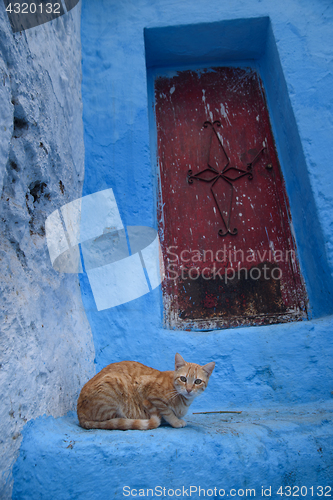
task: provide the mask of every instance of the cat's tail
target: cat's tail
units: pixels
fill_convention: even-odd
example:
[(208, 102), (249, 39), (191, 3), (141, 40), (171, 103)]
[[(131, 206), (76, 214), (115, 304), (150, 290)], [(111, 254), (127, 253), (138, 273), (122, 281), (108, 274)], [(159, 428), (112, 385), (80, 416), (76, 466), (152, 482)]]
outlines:
[(80, 421), (80, 426), (86, 429), (96, 429), (119, 430), (148, 430), (158, 428), (161, 422), (161, 417), (157, 414), (152, 414), (149, 419), (138, 419), (116, 418), (104, 421)]

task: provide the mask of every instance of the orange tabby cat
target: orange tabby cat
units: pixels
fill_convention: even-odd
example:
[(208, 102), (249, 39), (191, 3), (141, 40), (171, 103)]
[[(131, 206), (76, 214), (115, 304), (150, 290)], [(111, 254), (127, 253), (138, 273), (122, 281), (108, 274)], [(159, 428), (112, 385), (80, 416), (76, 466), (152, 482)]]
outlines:
[(161, 424), (161, 417), (173, 427), (182, 428), (187, 424), (182, 418), (187, 412), (190, 405), (196, 397), (204, 391), (208, 383), (209, 378), (215, 366), (214, 361), (202, 366), (192, 363), (188, 363), (177, 353), (175, 357), (175, 370), (161, 372), (137, 362), (127, 361), (110, 364), (85, 384), (78, 399), (77, 410), (80, 426), (86, 429), (118, 429), (122, 430), (133, 429), (144, 430), (156, 428)]

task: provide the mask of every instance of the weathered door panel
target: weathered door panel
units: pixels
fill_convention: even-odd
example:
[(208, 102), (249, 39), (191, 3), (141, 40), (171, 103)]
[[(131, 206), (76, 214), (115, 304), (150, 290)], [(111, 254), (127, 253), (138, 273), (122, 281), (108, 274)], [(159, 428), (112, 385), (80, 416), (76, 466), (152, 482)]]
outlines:
[(295, 246), (290, 227), (290, 218), (287, 198), (276, 152), (261, 82), (256, 72), (251, 69), (222, 67), (198, 71), (182, 71), (171, 77), (158, 77), (155, 81), (155, 102), (160, 180), (160, 232), (166, 276), (163, 285), (163, 292), (166, 327), (203, 329), (235, 326), (243, 324), (260, 324), (296, 320), (306, 317), (306, 295), (296, 257)]

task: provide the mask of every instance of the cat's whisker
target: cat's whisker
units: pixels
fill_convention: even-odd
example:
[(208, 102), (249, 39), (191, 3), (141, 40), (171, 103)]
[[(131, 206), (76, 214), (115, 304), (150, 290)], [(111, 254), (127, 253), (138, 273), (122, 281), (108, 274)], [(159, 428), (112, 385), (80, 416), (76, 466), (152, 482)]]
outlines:
[(176, 395), (178, 395), (178, 392), (175, 390), (173, 390), (168, 393), (166, 393), (167, 396)]
[(167, 395), (167, 399), (170, 401), (172, 401), (176, 399), (179, 395), (179, 394), (177, 391), (176, 393), (169, 395)]

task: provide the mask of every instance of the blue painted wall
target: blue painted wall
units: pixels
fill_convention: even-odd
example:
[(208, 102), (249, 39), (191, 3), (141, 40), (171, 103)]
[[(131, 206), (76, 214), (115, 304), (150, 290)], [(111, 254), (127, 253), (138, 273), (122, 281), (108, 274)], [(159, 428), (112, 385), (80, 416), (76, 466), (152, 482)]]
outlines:
[(82, 296), (94, 336), (97, 370), (112, 362), (124, 359), (137, 360), (159, 369), (172, 369), (175, 351), (179, 351), (187, 360), (202, 363), (215, 360), (217, 365), (206, 394), (195, 403), (196, 408), (214, 409), (237, 406), (304, 402), (331, 397), (333, 375), (329, 360), (333, 350), (331, 318), (320, 319), (332, 312), (333, 216), (333, 172), (330, 168), (332, 141), (331, 97), (333, 61), (330, 55), (333, 20), (333, 9), (330, 1), (291, 0), (287, 2), (273, 2), (269, 0), (217, 1), (128, 0), (122, 1), (82, 0), (82, 51), (83, 79), (82, 85), (86, 160), (84, 195), (111, 187), (114, 191), (124, 225), (156, 226), (156, 177), (153, 122), (149, 97), (146, 67), (195, 64), (230, 61), (249, 61), (258, 68), (265, 83), (275, 136), (289, 196), (302, 269), (309, 295), (311, 320), (302, 323), (209, 332), (174, 332), (163, 329), (161, 293), (159, 288), (137, 300), (97, 313), (87, 277), (81, 276)]

